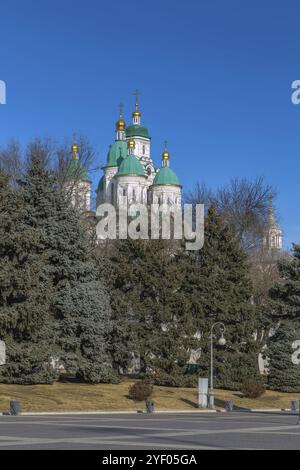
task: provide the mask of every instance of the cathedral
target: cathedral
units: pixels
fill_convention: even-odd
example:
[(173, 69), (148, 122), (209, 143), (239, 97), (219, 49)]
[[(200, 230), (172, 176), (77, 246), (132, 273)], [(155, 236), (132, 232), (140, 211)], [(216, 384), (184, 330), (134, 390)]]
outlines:
[(165, 149), (162, 155), (162, 168), (155, 169), (151, 155), (151, 139), (147, 128), (141, 125), (141, 114), (139, 107), (138, 99), (136, 94), (135, 108), (132, 114), (132, 124), (127, 127), (123, 118), (122, 107), (120, 110), (120, 115), (116, 124), (115, 141), (110, 147), (108, 152), (106, 164), (102, 168), (104, 173), (99, 182), (97, 193), (96, 206), (103, 203), (109, 203), (117, 208), (122, 198), (126, 197), (129, 205), (133, 203), (149, 204), (154, 203), (181, 206), (181, 186), (177, 176), (174, 171), (170, 168), (170, 155), (165, 144)]
[[(181, 199), (182, 187), (176, 174), (170, 167), (170, 156), (166, 142), (162, 157), (161, 168), (155, 168), (151, 155), (151, 139), (148, 129), (141, 124), (141, 114), (138, 99), (138, 92), (135, 92), (135, 108), (132, 114), (132, 124), (127, 126), (123, 117), (123, 108), (121, 104), (119, 118), (116, 123), (115, 140), (109, 147), (106, 162), (102, 168), (103, 173), (96, 190), (96, 210), (99, 205), (106, 203), (111, 204), (117, 209), (122, 201), (127, 198), (128, 205), (140, 203), (146, 205), (155, 204), (181, 207)], [(80, 161), (78, 145), (74, 142), (72, 146), (72, 156), (67, 171), (65, 187), (70, 191), (73, 204), (79, 208), (80, 212), (87, 215), (96, 214), (91, 211), (91, 181), (87, 171)], [(264, 247), (271, 252), (281, 252), (283, 248), (283, 240), (281, 228), (275, 217), (272, 200), (270, 198), (269, 214), (262, 242)]]
[[(147, 128), (141, 124), (141, 113), (139, 109), (138, 96), (136, 93), (135, 109), (132, 114), (132, 124), (127, 127), (123, 115), (122, 106), (120, 106), (120, 114), (116, 126), (114, 143), (109, 146), (106, 162), (102, 168), (103, 172), (96, 191), (96, 209), (102, 203), (110, 203), (117, 209), (122, 199), (127, 198), (128, 205), (139, 203), (147, 205), (152, 204), (166, 204), (170, 206), (181, 207), (181, 195), (182, 187), (175, 172), (170, 168), (170, 155), (166, 143), (162, 156), (161, 168), (155, 168), (151, 155), (151, 138)], [(91, 182), (86, 170), (79, 160), (78, 146), (75, 142), (72, 146), (72, 158), (67, 173), (67, 181), (71, 182), (72, 188), (66, 184), (67, 189), (71, 190), (73, 204), (77, 206), (81, 212), (91, 212)], [(76, 178), (76, 184), (73, 183)]]

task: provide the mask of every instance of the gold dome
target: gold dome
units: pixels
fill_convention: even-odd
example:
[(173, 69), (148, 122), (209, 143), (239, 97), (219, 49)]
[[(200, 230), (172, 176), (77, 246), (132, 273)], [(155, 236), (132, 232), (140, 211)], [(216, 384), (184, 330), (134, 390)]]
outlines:
[(120, 118), (117, 122), (116, 125), (116, 129), (119, 131), (124, 131), (126, 126), (126, 124), (124, 120), (125, 119)]
[(168, 160), (170, 159), (170, 155), (168, 151), (166, 149), (162, 154), (162, 159), (164, 160)]
[(164, 143), (164, 150), (162, 154), (162, 160), (164, 161), (168, 161), (170, 158), (170, 154), (167, 147), (167, 140), (165, 140)]
[(128, 148), (130, 148), (134, 149), (135, 147), (135, 141), (133, 139), (129, 139), (131, 140), (128, 140)]
[(141, 117), (141, 113), (137, 110), (135, 110), (132, 114), (133, 119), (135, 117)]
[(71, 150), (73, 154), (78, 154), (78, 150), (79, 150), (78, 146), (75, 142), (74, 144), (72, 144)]

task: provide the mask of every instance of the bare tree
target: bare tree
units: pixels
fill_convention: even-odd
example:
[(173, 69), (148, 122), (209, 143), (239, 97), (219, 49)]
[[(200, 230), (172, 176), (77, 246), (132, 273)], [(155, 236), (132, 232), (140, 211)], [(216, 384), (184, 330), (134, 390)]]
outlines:
[(9, 178), (12, 185), (16, 186), (18, 180), (21, 176), (23, 171), (22, 153), (20, 145), (16, 140), (12, 140), (12, 141), (8, 143), (6, 147), (0, 149), (0, 171), (4, 172)]
[[(70, 141), (66, 141), (56, 146), (54, 164), (54, 170), (59, 186), (65, 188), (71, 196), (78, 185), (84, 174), (88, 171), (92, 172), (101, 168), (99, 167), (95, 167), (95, 162), (97, 154), (95, 150), (89, 141), (85, 136), (79, 136), (76, 140), (78, 151), (76, 154), (77, 163), (72, 165), (72, 159), (74, 159), (74, 155), (72, 152), (72, 145)], [(95, 202), (94, 198), (91, 198), (91, 206), (94, 207)]]
[(227, 223), (232, 227), (239, 238), (243, 247), (248, 251), (256, 250), (261, 244), (268, 219), (268, 211), (270, 203), (270, 197), (274, 198), (276, 194), (274, 188), (265, 182), (263, 177), (259, 177), (254, 180), (241, 179), (235, 178), (226, 186), (218, 190), (216, 194), (217, 205)]
[(219, 211), (225, 221), (233, 230), (233, 231), (239, 239), (244, 249), (249, 252), (257, 250), (261, 245), (268, 218), (268, 210), (270, 202), (270, 196), (274, 197), (276, 193), (273, 187), (265, 182), (263, 176), (253, 180), (234, 178), (226, 185), (214, 191), (210, 189), (204, 184), (197, 183), (196, 188), (185, 196), (185, 201), (193, 204), (200, 203), (205, 204), (207, 208), (213, 201), (217, 206)]
[[(17, 187), (17, 181), (21, 179), (28, 165), (28, 160), (32, 158), (35, 154), (43, 161), (45, 168), (52, 172), (56, 178), (58, 188), (63, 188), (72, 195), (82, 177), (88, 178), (87, 172), (99, 170), (99, 166), (95, 168), (96, 153), (93, 147), (89, 141), (85, 136), (81, 135), (76, 140), (78, 151), (76, 154), (76, 161), (78, 159), (78, 164), (72, 164), (73, 155), (71, 149), (72, 142), (65, 139), (63, 142), (55, 140), (49, 137), (43, 138), (38, 137), (29, 143), (25, 151), (22, 151), (20, 144), (16, 141), (10, 142), (7, 146), (0, 149), (0, 170), (8, 175), (13, 186)], [(91, 206), (94, 207), (94, 198), (91, 198)]]
[(49, 138), (45, 138), (43, 139), (38, 137), (31, 141), (28, 145), (26, 150), (25, 161), (26, 167), (30, 161), (36, 157), (40, 160), (44, 167), (51, 171), (52, 171), (52, 164), (54, 156), (55, 148), (55, 143), (53, 139)]
[(197, 182), (195, 187), (193, 191), (189, 191), (188, 193), (184, 195), (184, 202), (187, 203), (195, 205), (196, 204), (204, 204), (207, 209), (210, 206), (214, 200), (215, 197), (213, 191), (209, 188), (207, 186), (204, 182)]
[[(68, 177), (68, 169), (71, 161), (73, 157), (71, 149), (72, 144), (69, 140), (69, 142), (65, 141), (64, 143), (57, 145), (55, 151), (54, 168), (57, 178), (61, 185), (63, 185)], [(85, 136), (80, 136), (76, 139), (76, 143), (78, 147), (78, 157), (80, 165), (79, 164), (76, 170), (73, 174), (75, 185), (80, 177), (80, 167), (84, 167), (87, 170), (95, 170), (91, 167), (93, 167), (95, 160), (96, 154), (95, 150), (89, 141)]]

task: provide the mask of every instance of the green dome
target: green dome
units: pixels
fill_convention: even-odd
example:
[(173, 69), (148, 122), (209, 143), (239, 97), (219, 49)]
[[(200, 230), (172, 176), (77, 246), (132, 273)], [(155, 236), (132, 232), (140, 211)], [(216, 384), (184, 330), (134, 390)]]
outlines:
[(150, 139), (149, 135), (148, 130), (146, 127), (138, 125), (131, 125), (126, 128), (126, 137), (133, 137), (137, 136), (146, 138)]
[(107, 157), (107, 162), (105, 166), (106, 167), (111, 167), (120, 166), (120, 165), (124, 158), (126, 158), (127, 154), (127, 142), (125, 141), (120, 140), (120, 141), (113, 142), (115, 143), (110, 147)]
[(80, 163), (79, 159), (73, 158), (70, 162), (67, 169), (66, 174), (66, 179), (69, 180), (80, 180), (84, 181), (88, 180), (89, 182), (89, 176), (87, 171), (85, 167)]
[(172, 170), (168, 167), (162, 167), (156, 175), (153, 182), (153, 185), (175, 185), (180, 186), (180, 184), (177, 176), (173, 170)]
[(142, 165), (135, 155), (128, 155), (122, 162), (119, 168), (117, 175), (136, 175), (145, 176), (144, 170)]
[(103, 190), (104, 188), (104, 175), (103, 175), (100, 180), (97, 188), (96, 192), (99, 192)]

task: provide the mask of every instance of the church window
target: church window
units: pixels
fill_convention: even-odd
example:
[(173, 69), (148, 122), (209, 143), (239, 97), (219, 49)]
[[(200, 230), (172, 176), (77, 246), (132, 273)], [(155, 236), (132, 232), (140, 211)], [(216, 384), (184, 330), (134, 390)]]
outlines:
[(145, 145), (143, 145), (142, 150), (143, 155), (145, 155)]

